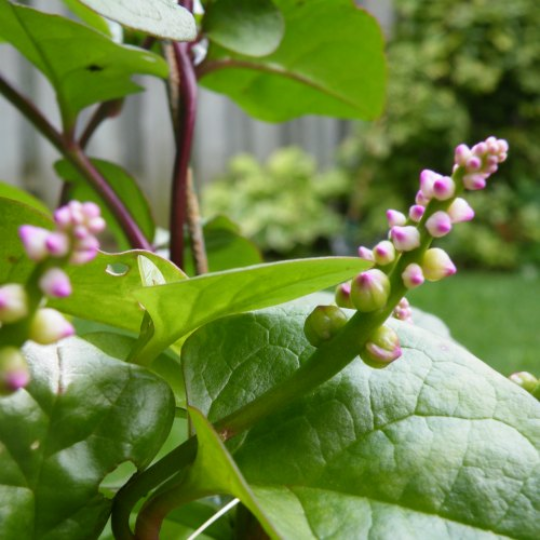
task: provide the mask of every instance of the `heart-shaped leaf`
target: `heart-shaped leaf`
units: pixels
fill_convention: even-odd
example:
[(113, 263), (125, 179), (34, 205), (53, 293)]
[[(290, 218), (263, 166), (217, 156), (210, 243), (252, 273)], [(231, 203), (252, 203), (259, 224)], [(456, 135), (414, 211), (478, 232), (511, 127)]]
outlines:
[(262, 265), (205, 275), (180, 282), (156, 287), (146, 287), (135, 292), (135, 296), (147, 310), (154, 324), (154, 333), (151, 339), (140, 352), (138, 362), (147, 363), (167, 347), (199, 326), (224, 315), (276, 305), (336, 284), (345, 281), (370, 265), (360, 258), (334, 257), (323, 258), (296, 260)]
[[(145, 236), (147, 240), (152, 241), (155, 234), (155, 226), (148, 201), (132, 176), (119, 165), (99, 159), (91, 159), (92, 163), (107, 181), (109, 185), (122, 201)], [(85, 177), (72, 164), (65, 160), (55, 162), (55, 170), (61, 178), (74, 184), (70, 192), (71, 198), (85, 201), (89, 200), (94, 201), (100, 205), (102, 213), (110, 229), (114, 234), (121, 249), (129, 249), (130, 245), (121, 226), (93, 188), (89, 186)]]
[(105, 476), (123, 462), (132, 461), (138, 469), (146, 467), (164, 441), (171, 427), (174, 415), (174, 399), (168, 387), (162, 380), (141, 368), (112, 359), (82, 340), (73, 337), (56, 346), (27, 348), (26, 353), (33, 378), (28, 388), (0, 400), (0, 538), (7, 540), (35, 539), (50, 540), (73, 540), (95, 538), (106, 523), (112, 502), (99, 493), (99, 485)]
[(278, 46), (284, 34), (284, 21), (280, 12), (271, 0), (219, 0), (209, 4), (205, 11), (203, 22), (203, 29), (206, 35), (213, 41), (226, 48), (248, 56), (263, 56), (272, 53)]
[(66, 126), (71, 126), (80, 110), (95, 103), (114, 99), (142, 90), (139, 86), (130, 80), (133, 74), (146, 74), (164, 78), (169, 74), (167, 64), (162, 58), (149, 52), (117, 44), (113, 42), (101, 33), (65, 18), (40, 12), (36, 10), (12, 3), (7, 0), (0, 0), (0, 36), (9, 42), (44, 74), (55, 89), (63, 121)]
[(179, 41), (191, 41), (195, 39), (197, 32), (195, 21), (190, 12), (177, 4), (176, 0), (79, 0), (84, 4), (103, 16), (115, 21), (125, 26), (159, 37)]
[[(535, 399), (452, 342), (409, 324), (394, 322), (405, 354), (385, 370), (373, 370), (358, 359), (320, 388), (231, 441), (235, 459), (266, 514), (284, 538), (391, 538), (397, 535), (423, 539), (512, 537), (532, 540), (540, 536), (540, 405)], [(216, 422), (291, 375), (313, 350), (303, 335), (303, 322), (312, 308), (294, 305), (225, 318), (202, 327), (187, 340), (182, 351), (189, 402)]]
[(206, 61), (198, 68), (202, 86), (228, 96), (254, 117), (271, 122), (283, 121), (307, 114), (314, 114), (346, 118), (373, 119), (381, 113), (385, 97), (385, 68), (382, 33), (375, 19), (359, 8), (350, 0), (273, 0), (285, 19), (285, 34), (276, 51), (264, 57), (255, 58), (228, 50), (212, 42)]

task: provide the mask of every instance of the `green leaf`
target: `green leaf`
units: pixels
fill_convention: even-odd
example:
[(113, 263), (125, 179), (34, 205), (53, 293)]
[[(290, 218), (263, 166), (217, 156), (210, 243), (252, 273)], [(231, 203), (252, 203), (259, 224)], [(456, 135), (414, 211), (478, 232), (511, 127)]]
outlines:
[(18, 230), (21, 225), (28, 224), (49, 229), (53, 228), (53, 222), (47, 215), (24, 203), (10, 198), (0, 197), (0, 279), (0, 283), (9, 282), (25, 283), (35, 264), (28, 259), (18, 235)]
[(336, 284), (346, 280), (368, 267), (370, 263), (358, 258), (336, 257), (297, 260), (267, 264), (206, 275), (166, 285), (139, 289), (134, 295), (148, 311), (153, 321), (155, 331), (152, 338), (140, 354), (139, 361), (145, 363), (167, 347), (199, 326), (224, 315), (262, 308), (288, 301)]
[(123, 25), (157, 37), (180, 41), (192, 41), (196, 38), (197, 32), (195, 21), (191, 13), (183, 7), (179, 6), (172, 0), (132, 0), (128, 2), (112, 2), (108, 0), (79, 0), (84, 4), (102, 15)]
[(284, 34), (284, 23), (282, 15), (271, 0), (220, 0), (210, 4), (205, 12), (202, 23), (205, 34), (214, 42), (230, 50), (249, 56), (264, 56), (273, 52), (278, 46)]
[[(132, 176), (121, 167), (113, 163), (99, 159), (91, 159), (92, 163), (107, 181), (110, 186), (124, 204), (147, 239), (151, 242), (155, 234), (155, 226), (148, 201)], [(71, 198), (86, 201), (90, 200), (98, 203), (105, 218), (121, 249), (128, 249), (130, 245), (120, 224), (92, 187), (88, 185), (87, 180), (71, 163), (65, 160), (59, 160), (54, 166), (57, 173), (64, 180), (73, 182), (73, 188), (70, 192)]]
[(257, 59), (229, 51), (213, 42), (205, 63), (200, 67), (201, 84), (210, 89), (227, 95), (254, 117), (271, 122), (283, 121), (307, 114), (314, 114), (346, 118), (373, 119), (381, 113), (384, 104), (386, 72), (383, 50), (383, 37), (375, 19), (348, 0), (274, 0), (285, 19), (285, 34), (277, 50), (272, 54)]
[(145, 370), (110, 358), (86, 342), (73, 338), (53, 347), (29, 347), (26, 351), (32, 374), (32, 380), (28, 388), (0, 400), (0, 537), (5, 540), (35, 539), (52, 540), (71, 540), (95, 538), (106, 523), (112, 502), (98, 492), (100, 481), (121, 463), (132, 461), (138, 469), (146, 467), (164, 441), (172, 425), (174, 406), (172, 395), (165, 383)]
[(76, 15), (78, 18), (89, 26), (99, 31), (105, 35), (112, 38), (112, 33), (108, 23), (104, 18), (85, 6), (78, 0), (63, 0), (63, 1), (72, 13)]
[(137, 74), (146, 74), (164, 78), (169, 74), (167, 64), (161, 57), (146, 51), (116, 44), (100, 33), (85, 26), (59, 16), (42, 13), (33, 9), (11, 3), (7, 0), (0, 0), (0, 36), (9, 42), (47, 77), (57, 93), (57, 98), (65, 127), (71, 127), (78, 113), (86, 107), (95, 103), (122, 97), (141, 90), (139, 86), (131, 81), (131, 76)]
[(7, 199), (15, 200), (33, 208), (39, 212), (47, 216), (51, 216), (51, 212), (41, 201), (24, 190), (6, 183), (0, 181), (0, 197)]
[[(252, 241), (241, 235), (240, 231), (238, 226), (228, 218), (224, 216), (218, 216), (208, 221), (204, 226), (203, 231), (206, 251), (208, 259), (209, 272), (215, 272), (255, 265), (263, 262), (262, 255), (258, 248)], [(186, 262), (186, 266), (185, 270), (188, 275), (194, 275), (193, 262), (188, 252), (185, 258)]]
[[(475, 539), (508, 537), (533, 540), (540, 537), (540, 405), (535, 399), (455, 344), (408, 323), (393, 322), (405, 354), (385, 370), (373, 370), (357, 359), (325, 385), (231, 441), (235, 460), (262, 507), (284, 538), (392, 538), (396, 536), (418, 539)], [(303, 324), (312, 307), (294, 304), (261, 312), (220, 319), (199, 329), (183, 345), (183, 359), (189, 404), (198, 408), (214, 422), (252, 400), (293, 373), (313, 351), (303, 335)]]
[(169, 261), (149, 252), (135, 250), (117, 254), (99, 253), (95, 259), (84, 265), (67, 267), (66, 270), (72, 283), (73, 291), (72, 295), (63, 299), (50, 300), (49, 304), (59, 310), (81, 318), (98, 322), (139, 333), (144, 311), (134, 294), (143, 284), (139, 262), (139, 257), (143, 256), (155, 264), (168, 283), (185, 279), (185, 275), (173, 264)]

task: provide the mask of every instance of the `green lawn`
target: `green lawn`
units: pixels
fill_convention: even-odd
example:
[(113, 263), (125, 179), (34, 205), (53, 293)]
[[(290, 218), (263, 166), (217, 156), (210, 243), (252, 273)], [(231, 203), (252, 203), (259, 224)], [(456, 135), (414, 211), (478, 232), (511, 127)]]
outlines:
[(521, 275), (501, 274), (467, 273), (463, 272), (437, 283), (428, 283), (411, 292), (408, 297), (412, 305), (439, 316), (449, 327), (454, 338), (478, 357), (505, 375), (521, 370), (529, 371), (540, 377), (540, 278), (525, 278)]

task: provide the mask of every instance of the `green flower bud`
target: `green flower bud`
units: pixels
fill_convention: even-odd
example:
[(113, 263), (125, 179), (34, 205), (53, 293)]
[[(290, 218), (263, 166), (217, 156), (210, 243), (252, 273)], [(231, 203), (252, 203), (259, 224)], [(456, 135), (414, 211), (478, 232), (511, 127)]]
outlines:
[(304, 331), (307, 339), (313, 346), (318, 347), (323, 343), (331, 339), (348, 321), (347, 317), (342, 310), (335, 306), (317, 306), (307, 318), (304, 327)]
[(517, 372), (510, 375), (509, 379), (520, 386), (529, 393), (533, 393), (540, 385), (540, 381), (538, 379), (528, 372)]
[(335, 301), (338, 306), (343, 308), (354, 309), (350, 296), (351, 290), (351, 286), (349, 282), (340, 284), (336, 289), (335, 296)]
[(24, 357), (20, 350), (16, 347), (8, 346), (0, 349), (0, 396), (7, 396), (26, 386), (30, 380), (30, 376), (28, 366)]
[(399, 338), (394, 330), (385, 326), (381, 326), (372, 334), (361, 353), (361, 358), (368, 366), (379, 369), (386, 367), (402, 355), (402, 351), (400, 347)]
[(377, 269), (372, 269), (361, 273), (353, 279), (351, 287), (351, 299), (354, 306), (361, 312), (371, 312), (386, 306), (390, 293), (391, 287), (389, 279), (385, 273)]

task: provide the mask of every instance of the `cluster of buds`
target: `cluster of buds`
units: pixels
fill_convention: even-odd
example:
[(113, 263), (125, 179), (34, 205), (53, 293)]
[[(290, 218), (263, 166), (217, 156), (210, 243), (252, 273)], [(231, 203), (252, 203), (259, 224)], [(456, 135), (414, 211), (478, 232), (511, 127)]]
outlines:
[[(388, 238), (380, 242), (372, 249), (362, 246), (358, 250), (359, 257), (373, 264), (372, 268), (359, 274), (350, 282), (337, 287), (335, 299), (338, 306), (353, 309), (380, 318), (391, 315), (403, 321), (412, 322), (410, 305), (404, 297), (408, 290), (418, 287), (426, 281), (438, 281), (456, 273), (456, 267), (444, 250), (430, 247), (432, 240), (449, 234), (455, 224), (472, 220), (475, 212), (461, 195), (464, 191), (483, 189), (490, 175), (496, 172), (499, 164), (507, 158), (508, 142), (490, 137), (470, 148), (463, 144), (456, 147), (452, 176), (445, 176), (431, 170), (423, 170), (420, 174), (419, 188), (414, 201), (407, 214), (393, 209), (388, 210), (386, 215), (389, 226)], [(401, 355), (398, 338), (392, 330), (383, 326), (382, 330), (374, 332), (364, 349), (362, 358), (371, 365), (386, 365)]]
[(20, 227), (19, 234), (27, 256), (37, 264), (26, 285), (11, 283), (0, 286), (0, 395), (6, 395), (26, 386), (30, 378), (27, 364), (21, 351), (21, 347), (27, 339), (43, 345), (51, 344), (74, 334), (74, 328), (60, 312), (44, 306), (47, 298), (64, 298), (72, 294), (72, 285), (68, 276), (62, 268), (68, 264), (83, 264), (91, 260), (97, 255), (99, 243), (95, 235), (105, 229), (105, 223), (96, 204), (73, 201), (55, 211), (54, 220), (57, 228), (52, 231), (43, 228), (27, 225)]

